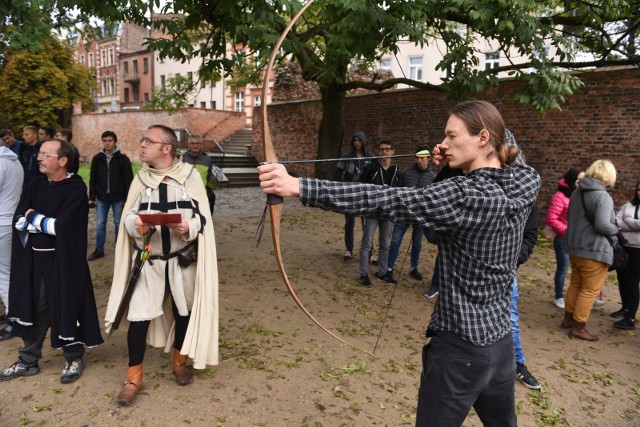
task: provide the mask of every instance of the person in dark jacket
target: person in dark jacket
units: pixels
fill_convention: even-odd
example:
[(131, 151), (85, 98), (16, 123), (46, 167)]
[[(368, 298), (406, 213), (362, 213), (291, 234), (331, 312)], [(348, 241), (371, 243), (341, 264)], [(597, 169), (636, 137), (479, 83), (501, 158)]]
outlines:
[(30, 125), (23, 127), (23, 142), (20, 146), (19, 151), (19, 158), (24, 170), (24, 175), (23, 186), (25, 187), (34, 178), (41, 175), (37, 158), (40, 147), (42, 144), (38, 139), (38, 127)]
[[(359, 182), (361, 173), (372, 160), (367, 158), (375, 155), (366, 148), (367, 139), (365, 133), (358, 130), (351, 139), (351, 149), (344, 153), (342, 157), (344, 160), (339, 161), (337, 165), (334, 180), (345, 182)], [(343, 259), (347, 261), (353, 258), (355, 215), (345, 214), (344, 238), (346, 250)]]
[[(430, 165), (431, 152), (425, 147), (421, 147), (416, 150), (415, 158), (416, 156), (415, 164), (401, 172), (399, 183), (399, 187), (407, 187), (420, 188), (425, 187), (431, 184), (436, 176)], [(424, 278), (417, 269), (422, 247), (422, 239), (424, 228), (420, 225), (413, 224), (412, 228), (410, 266), (410, 276), (417, 280), (420, 281)], [(396, 223), (393, 228), (388, 260), (388, 275), (393, 278), (393, 269), (399, 253), (399, 249), (405, 234), (409, 226), (409, 223)]]
[[(368, 274), (369, 255), (373, 247), (373, 239), (376, 228), (379, 228), (379, 247), (378, 270), (375, 274), (375, 277), (382, 281), (392, 284), (397, 283), (389, 273), (387, 267), (392, 228), (392, 222), (388, 220), (383, 220), (376, 217), (366, 217), (364, 220), (363, 235), (359, 255), (359, 266), (360, 280), (363, 286), (368, 287), (372, 286)], [(360, 182), (384, 186), (397, 187), (400, 179), (398, 167), (393, 162), (391, 158), (387, 157), (373, 162), (366, 167), (360, 178)], [(392, 156), (394, 153), (393, 145), (388, 141), (381, 141), (378, 146), (379, 156)]]
[(73, 149), (73, 154), (74, 158), (70, 162), (69, 168), (68, 169), (70, 173), (78, 174), (80, 163), (80, 156), (79, 151), (76, 145), (72, 143), (72, 131), (68, 129), (63, 128), (56, 131), (55, 136), (56, 139), (61, 139), (66, 141), (70, 143)]
[(117, 236), (123, 207), (133, 178), (132, 166), (128, 157), (120, 151), (117, 145), (117, 135), (111, 131), (104, 131), (101, 136), (104, 149), (94, 156), (91, 163), (89, 193), (89, 205), (97, 207), (96, 218), (97, 222), (96, 233), (96, 246), (94, 251), (87, 259), (91, 261), (104, 257), (104, 246), (106, 239), (106, 225), (109, 209), (112, 208), (115, 230), (115, 236)]

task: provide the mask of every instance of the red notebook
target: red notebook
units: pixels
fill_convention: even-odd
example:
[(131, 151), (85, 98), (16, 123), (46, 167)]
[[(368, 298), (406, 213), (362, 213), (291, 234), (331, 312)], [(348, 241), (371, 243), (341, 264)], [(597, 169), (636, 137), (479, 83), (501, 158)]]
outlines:
[(182, 223), (181, 213), (154, 213), (152, 214), (139, 214), (140, 219), (144, 222), (148, 224), (159, 225), (164, 225), (174, 223)]

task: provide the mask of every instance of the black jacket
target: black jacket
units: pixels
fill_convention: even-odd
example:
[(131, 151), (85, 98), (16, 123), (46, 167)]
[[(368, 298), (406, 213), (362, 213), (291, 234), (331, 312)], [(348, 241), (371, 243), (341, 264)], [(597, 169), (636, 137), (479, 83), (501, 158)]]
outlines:
[(113, 201), (126, 200), (130, 185), (133, 179), (132, 167), (129, 158), (116, 148), (109, 163), (107, 160), (107, 155), (102, 151), (95, 155), (91, 163), (90, 175), (89, 196), (90, 201), (100, 200), (105, 201)]

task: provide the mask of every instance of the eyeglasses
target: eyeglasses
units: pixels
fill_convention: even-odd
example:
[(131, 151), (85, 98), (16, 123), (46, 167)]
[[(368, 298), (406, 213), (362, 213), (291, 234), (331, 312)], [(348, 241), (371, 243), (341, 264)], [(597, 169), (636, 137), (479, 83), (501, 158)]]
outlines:
[(169, 145), (165, 142), (159, 141), (155, 141), (150, 139), (146, 137), (142, 137), (139, 141), (139, 144), (142, 145), (148, 146), (154, 144), (156, 144)]
[(390, 147), (386, 148), (380, 148), (380, 151), (385, 152), (393, 151), (394, 149)]
[(39, 152), (37, 155), (37, 157), (43, 157), (47, 159), (51, 158), (52, 157), (59, 157), (59, 155), (57, 154), (52, 154), (43, 152)]

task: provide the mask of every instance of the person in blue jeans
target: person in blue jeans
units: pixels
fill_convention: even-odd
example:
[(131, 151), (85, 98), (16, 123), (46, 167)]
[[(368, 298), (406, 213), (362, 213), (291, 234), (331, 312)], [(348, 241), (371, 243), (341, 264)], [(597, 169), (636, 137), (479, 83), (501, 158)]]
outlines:
[[(517, 277), (515, 275), (512, 292), (510, 319), (515, 352), (516, 366), (516, 378), (520, 380), (524, 386), (530, 389), (536, 390), (540, 390), (540, 382), (530, 373), (525, 364), (525, 358), (520, 337), (519, 316), (518, 310), (519, 294)], [(523, 236), (523, 240), (517, 262), (518, 267), (528, 260), (534, 248), (537, 241), (537, 233), (536, 210), (534, 205), (525, 225)]]
[(117, 135), (111, 131), (104, 131), (101, 136), (104, 149), (92, 158), (90, 173), (89, 198), (89, 205), (96, 208), (96, 246), (94, 251), (87, 259), (91, 261), (104, 257), (104, 247), (106, 239), (106, 226), (109, 209), (112, 209), (115, 228), (115, 236), (117, 236), (123, 207), (133, 178), (132, 166), (128, 157), (120, 151), (117, 145)]
[[(431, 184), (435, 177), (435, 173), (430, 167), (431, 152), (425, 147), (421, 147), (416, 150), (415, 157), (415, 164), (401, 172), (400, 178), (398, 186), (420, 188), (425, 187)], [(410, 269), (410, 276), (421, 282), (423, 278), (422, 274), (417, 270), (422, 247), (422, 240), (424, 229), (421, 225), (415, 224), (412, 226)], [(388, 259), (388, 275), (392, 276), (394, 265), (398, 257), (400, 245), (409, 226), (409, 223), (396, 223), (393, 227)]]

